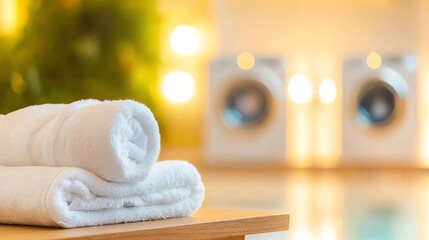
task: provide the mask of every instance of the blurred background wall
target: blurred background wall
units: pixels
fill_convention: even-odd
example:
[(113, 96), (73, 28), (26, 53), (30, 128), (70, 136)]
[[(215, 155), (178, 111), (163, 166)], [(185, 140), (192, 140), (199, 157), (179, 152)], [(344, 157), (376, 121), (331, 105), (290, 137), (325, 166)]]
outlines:
[[(422, 0), (350, 0), (346, 1), (328, 0), (281, 1), (277, 0), (260, 1), (225, 0), (96, 1), (65, 0), (55, 1), (0, 0), (0, 113), (6, 113), (31, 104), (68, 102), (84, 98), (117, 99), (133, 98), (146, 104), (153, 110), (161, 126), (163, 146), (162, 158), (176, 158), (187, 159), (196, 163), (200, 162), (204, 135), (207, 127), (205, 121), (209, 89), (209, 62), (218, 55), (238, 55), (243, 52), (248, 52), (256, 56), (280, 56), (286, 60), (286, 88), (291, 78), (297, 74), (307, 76), (311, 83), (311, 96), (303, 103), (298, 103), (288, 96), (286, 100), (286, 158), (289, 165), (299, 167), (334, 167), (340, 162), (342, 141), (342, 61), (346, 56), (366, 55), (373, 51), (382, 54), (416, 54), (419, 64), (418, 72), (419, 128), (418, 147), (420, 163), (429, 155), (429, 133), (426, 121), (428, 63), (428, 30), (426, 12), (429, 4)], [(326, 79), (331, 79), (335, 85), (334, 100), (324, 103), (319, 96), (319, 84)]]

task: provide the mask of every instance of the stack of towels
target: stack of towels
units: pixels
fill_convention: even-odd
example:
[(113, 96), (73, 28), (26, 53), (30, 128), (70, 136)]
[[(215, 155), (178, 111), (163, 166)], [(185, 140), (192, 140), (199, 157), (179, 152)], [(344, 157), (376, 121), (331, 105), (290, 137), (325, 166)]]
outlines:
[(188, 216), (200, 207), (204, 198), (204, 188), (199, 174), (195, 167), (185, 161), (170, 161), (156, 162), (160, 149), (160, 138), (158, 125), (152, 113), (146, 106), (131, 100), (117, 101), (82, 100), (69, 104), (48, 104), (28, 107), (5, 115), (0, 115), (0, 223), (56, 226), (68, 228)]

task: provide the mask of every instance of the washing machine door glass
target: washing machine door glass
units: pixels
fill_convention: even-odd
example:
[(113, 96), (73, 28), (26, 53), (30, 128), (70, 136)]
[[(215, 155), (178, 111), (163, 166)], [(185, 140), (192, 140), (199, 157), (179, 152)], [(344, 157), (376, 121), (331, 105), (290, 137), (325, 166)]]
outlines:
[(367, 86), (362, 90), (360, 95), (358, 99), (358, 119), (372, 126), (382, 126), (388, 124), (394, 118), (396, 106), (397, 93), (391, 86), (386, 83), (382, 81), (375, 81), (375, 82)]
[(260, 82), (252, 80), (244, 80), (233, 86), (227, 94), (224, 109), (223, 117), (225, 125), (229, 127), (253, 127), (260, 124), (267, 118), (269, 111), (271, 99), (271, 95), (268, 89)]

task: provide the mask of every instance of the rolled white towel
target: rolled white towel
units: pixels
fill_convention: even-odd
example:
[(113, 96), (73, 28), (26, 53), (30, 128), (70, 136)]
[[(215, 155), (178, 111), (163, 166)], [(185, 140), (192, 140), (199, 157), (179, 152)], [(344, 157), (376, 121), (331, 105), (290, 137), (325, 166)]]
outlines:
[(49, 226), (57, 226), (68, 228), (158, 219), (188, 216), (197, 210), (202, 204), (204, 197), (204, 188), (198, 171), (189, 163), (181, 161), (166, 161), (156, 163), (149, 174), (146, 180), (134, 183), (118, 183), (104, 181), (93, 174), (79, 168), (45, 167), (32, 166), (28, 167), (0, 167), (0, 223), (13, 224), (23, 224)]
[(47, 104), (27, 107), (0, 117), (0, 165), (11, 166), (27, 166), (31, 165), (42, 166), (77, 167), (87, 170), (106, 180), (121, 182), (128, 182), (144, 180), (158, 157), (160, 149), (160, 137), (158, 125), (151, 111), (144, 105), (131, 100), (111, 101), (101, 101), (91, 99), (74, 102), (70, 104)]

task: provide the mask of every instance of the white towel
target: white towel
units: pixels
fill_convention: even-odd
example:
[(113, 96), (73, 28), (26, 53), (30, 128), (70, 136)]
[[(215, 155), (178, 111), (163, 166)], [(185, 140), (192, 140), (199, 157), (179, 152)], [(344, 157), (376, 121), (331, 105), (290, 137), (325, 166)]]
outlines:
[(51, 226), (58, 226), (67, 228), (108, 224), (166, 218), (188, 216), (200, 207), (204, 198), (204, 188), (198, 171), (189, 163), (181, 161), (167, 161), (156, 163), (150, 172), (146, 180), (134, 183), (123, 183), (107, 182), (84, 170), (76, 168), (52, 167), (0, 167), (0, 223), (23, 224)]
[(47, 104), (27, 107), (8, 114), (0, 116), (0, 165), (11, 166), (28, 166), (32, 165), (41, 166), (74, 167), (82, 168), (89, 171), (106, 180), (121, 182), (127, 182), (140, 181), (145, 179), (151, 167), (157, 159), (160, 151), (160, 138), (158, 125), (151, 111), (144, 105), (131, 100), (114, 101), (82, 100), (69, 104)]

